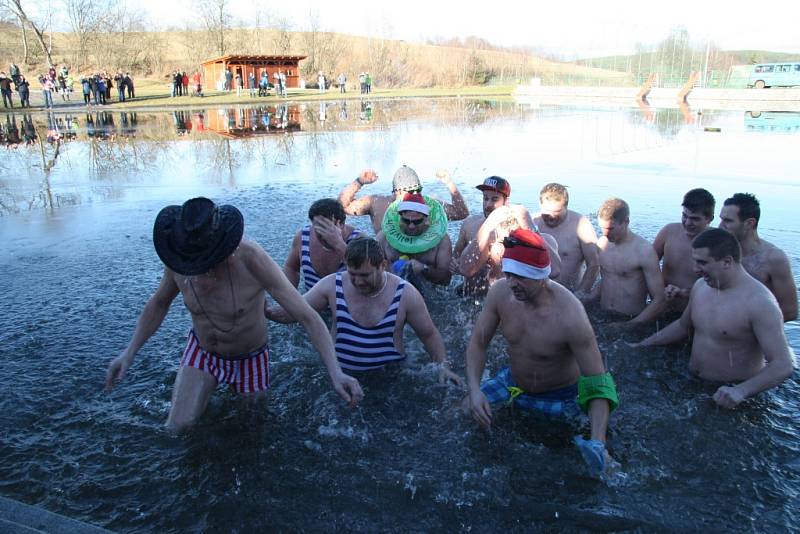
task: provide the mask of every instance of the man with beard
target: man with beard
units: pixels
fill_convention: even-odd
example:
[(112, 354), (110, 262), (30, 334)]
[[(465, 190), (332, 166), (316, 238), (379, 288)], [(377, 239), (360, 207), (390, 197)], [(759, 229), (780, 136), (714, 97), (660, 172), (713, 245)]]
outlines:
[[(434, 362), (440, 364), (440, 380), (450, 380), (460, 385), (461, 379), (450, 370), (444, 343), (430, 316), (422, 296), (412, 285), (386, 271), (386, 259), (377, 241), (365, 236), (348, 243), (345, 255), (346, 271), (327, 275), (304, 295), (305, 301), (318, 312), (329, 309), (333, 317), (332, 334), (338, 361), (342, 368), (352, 371), (368, 371), (382, 368), (391, 363), (401, 361), (406, 357), (403, 345), (403, 332), (405, 324), (409, 324), (422, 342)], [(296, 322), (289, 310), (276, 306), (265, 309), (269, 319), (286, 324)]]
[[(599, 273), (597, 251), (597, 235), (589, 220), (577, 212), (568, 209), (569, 195), (566, 187), (557, 183), (549, 183), (540, 190), (540, 212), (532, 218), (540, 231), (553, 236), (558, 244), (558, 252), (561, 259), (561, 271), (556, 281), (578, 293), (589, 294)], [(585, 264), (585, 271), (580, 275)]]
[[(592, 327), (580, 301), (566, 288), (549, 280), (550, 266), (548, 249), (541, 235), (529, 230), (517, 229), (505, 239), (502, 266), (505, 278), (492, 285), (473, 329), (466, 355), (468, 394), (465, 402), (475, 419), (487, 429), (492, 423), (492, 404), (504, 404), (554, 417), (578, 415), (578, 407), (588, 412), (591, 428), (591, 439), (574, 438), (593, 474), (602, 474), (609, 458), (605, 449), (606, 433), (610, 411), (618, 406), (618, 397), (612, 377), (605, 368)], [(504, 367), (493, 377), (481, 383), (489, 345), (498, 327), (508, 343), (510, 366)]]
[(691, 289), (697, 279), (691, 258), (692, 240), (698, 235), (707, 229), (713, 218), (715, 203), (713, 195), (705, 189), (698, 188), (688, 191), (683, 198), (681, 223), (669, 223), (661, 229), (655, 239), (653, 246), (659, 259), (662, 260), (662, 272), (666, 286), (664, 292), (668, 308), (681, 313), (686, 306)]
[(781, 383), (793, 373), (793, 356), (783, 329), (782, 313), (774, 297), (765, 286), (747, 273), (741, 262), (741, 248), (735, 236), (726, 230), (712, 228), (698, 235), (692, 242), (692, 257), (697, 274), (701, 277), (692, 288), (688, 304), (680, 318), (655, 334), (642, 341), (638, 346), (668, 345), (680, 342), (692, 335), (692, 344), (689, 368), (697, 376), (708, 381), (728, 383), (739, 382), (733, 386), (723, 385), (716, 390), (712, 400), (724, 408), (733, 409), (746, 399)]
[(738, 240), (742, 249), (742, 265), (749, 274), (764, 284), (776, 298), (785, 322), (797, 320), (798, 312), (798, 298), (790, 263), (785, 253), (774, 245), (758, 237), (758, 225), (760, 217), (760, 204), (754, 195), (746, 193), (737, 193), (725, 200), (721, 211), (719, 227), (732, 233)]

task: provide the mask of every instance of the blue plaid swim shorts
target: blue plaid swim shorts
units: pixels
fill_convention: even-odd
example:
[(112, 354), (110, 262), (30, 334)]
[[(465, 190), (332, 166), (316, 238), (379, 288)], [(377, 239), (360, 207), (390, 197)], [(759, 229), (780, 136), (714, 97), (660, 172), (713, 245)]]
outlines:
[(490, 404), (498, 404), (502, 403), (515, 406), (525, 410), (539, 412), (552, 417), (570, 417), (578, 415), (580, 411), (576, 403), (577, 393), (577, 384), (542, 393), (527, 393), (517, 386), (512, 376), (510, 367), (506, 366), (499, 371), (496, 376), (485, 381), (481, 385), (481, 390), (486, 396)]

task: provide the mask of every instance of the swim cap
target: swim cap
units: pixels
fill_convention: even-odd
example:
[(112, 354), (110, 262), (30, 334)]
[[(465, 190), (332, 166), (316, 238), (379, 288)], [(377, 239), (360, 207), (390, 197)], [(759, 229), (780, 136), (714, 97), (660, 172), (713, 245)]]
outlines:
[(422, 185), (416, 172), (411, 168), (404, 165), (395, 172), (393, 179), (393, 191), (422, 191)]
[(551, 271), (549, 255), (544, 239), (538, 233), (525, 229), (517, 229), (512, 231), (503, 242), (505, 248), (502, 261), (502, 271), (527, 278), (539, 280), (547, 278)]
[(418, 193), (406, 193), (403, 197), (401, 202), (398, 204), (397, 209), (398, 213), (405, 211), (412, 211), (420, 213), (427, 216), (430, 212), (430, 208), (426, 203), (424, 197)]

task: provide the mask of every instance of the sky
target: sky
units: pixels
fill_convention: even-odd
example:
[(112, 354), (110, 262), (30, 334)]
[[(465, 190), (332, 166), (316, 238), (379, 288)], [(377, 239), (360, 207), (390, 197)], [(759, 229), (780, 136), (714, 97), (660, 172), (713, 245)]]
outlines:
[[(553, 0), (542, 2), (495, 0), (490, 1), (412, 0), (385, 2), (370, 0), (294, 0), (278, 3), (268, 3), (263, 0), (229, 0), (232, 14), (237, 18), (253, 20), (257, 9), (291, 19), (295, 29), (302, 30), (309, 26), (310, 13), (316, 13), (321, 29), (366, 36), (419, 41), (437, 37), (446, 38), (475, 35), (501, 46), (523, 45), (558, 52), (565, 56), (596, 56), (631, 52), (637, 42), (654, 43), (666, 37), (672, 27), (685, 26), (693, 40), (704, 41), (709, 38), (725, 49), (757, 49), (800, 53), (800, 34), (797, 30), (797, 15), (800, 11), (795, 0), (761, 0), (757, 2), (736, 2), (716, 0), (670, 0), (659, 2), (624, 0)], [(170, 25), (182, 27), (196, 15), (192, 8), (194, 0), (138, 0), (138, 4), (149, 14), (156, 27), (163, 29)]]

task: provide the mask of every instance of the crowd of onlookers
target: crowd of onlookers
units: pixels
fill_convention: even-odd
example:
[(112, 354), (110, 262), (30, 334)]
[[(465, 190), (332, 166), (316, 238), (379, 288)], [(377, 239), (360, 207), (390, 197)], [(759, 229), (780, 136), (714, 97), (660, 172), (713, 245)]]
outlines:
[[(113, 76), (106, 71), (92, 73), (81, 75), (79, 79), (79, 84), (85, 105), (104, 105), (112, 101), (112, 89), (116, 87), (118, 100), (122, 102), (134, 97), (134, 85), (133, 80), (129, 73), (124, 73), (120, 70)], [(71, 101), (71, 96), (75, 89), (75, 79), (66, 65), (62, 65), (58, 72), (55, 67), (50, 67), (46, 73), (41, 74), (38, 78), (42, 91), (43, 103), (46, 108), (52, 108), (54, 104), (54, 95), (59, 94), (64, 102)], [(21, 107), (30, 107), (30, 82), (20, 72), (19, 66), (11, 62), (8, 75), (4, 72), (0, 72), (0, 90), (2, 94), (4, 108), (14, 108), (13, 93), (17, 92)]]

